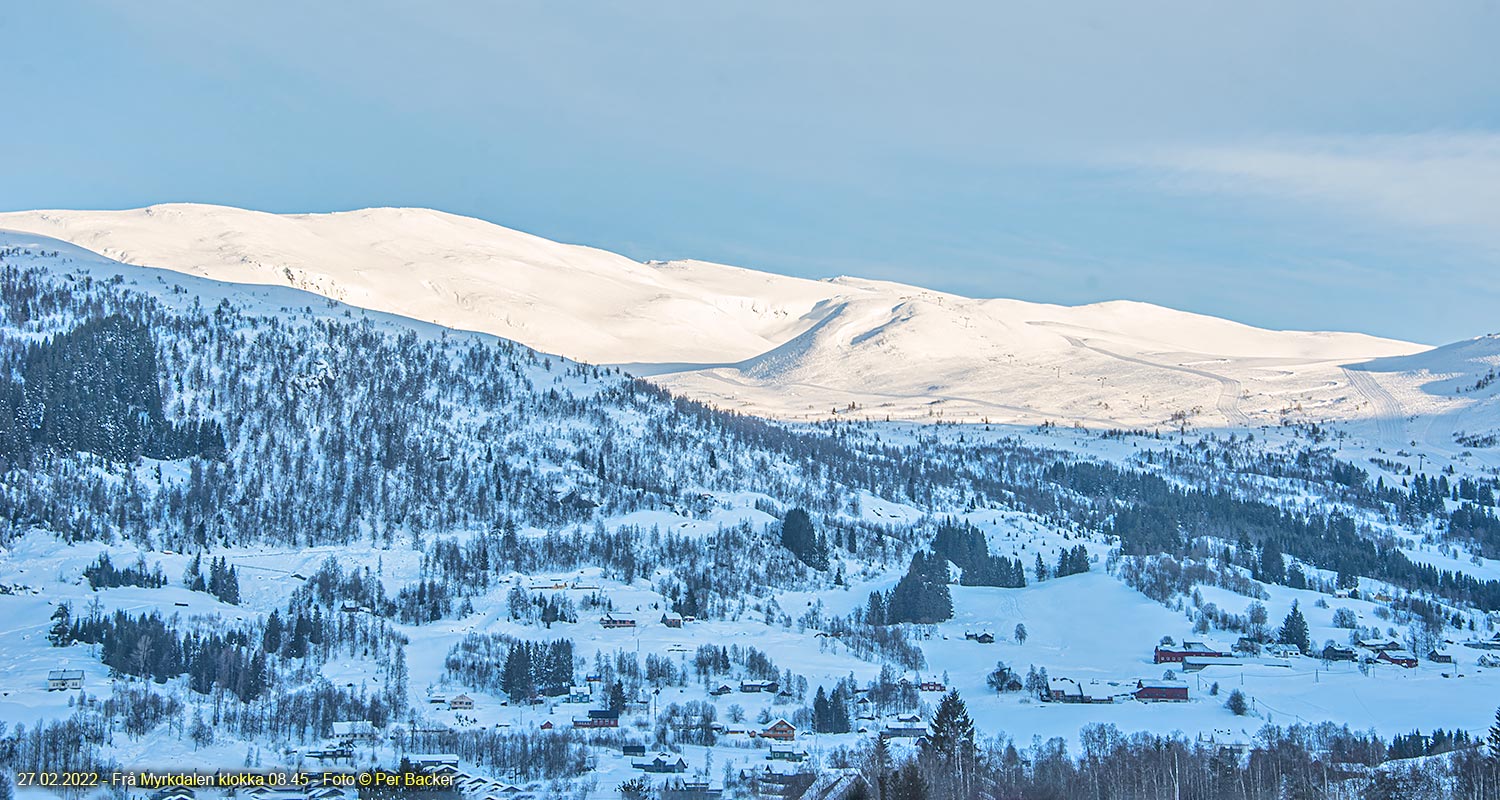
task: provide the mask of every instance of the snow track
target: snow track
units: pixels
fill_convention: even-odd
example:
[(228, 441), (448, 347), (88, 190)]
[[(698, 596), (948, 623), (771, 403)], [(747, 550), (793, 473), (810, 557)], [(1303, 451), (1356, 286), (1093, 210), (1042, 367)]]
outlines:
[(1405, 426), (1403, 420), (1404, 412), (1400, 404), (1369, 372), (1356, 368), (1343, 367), (1342, 371), (1349, 381), (1351, 387), (1367, 401), (1373, 409), (1373, 419), (1376, 425), (1379, 439), (1384, 445), (1394, 448), (1399, 448), (1406, 445), (1403, 434)]
[(1219, 385), (1220, 389), (1216, 404), (1216, 409), (1230, 427), (1243, 428), (1251, 426), (1251, 418), (1240, 408), (1240, 399), (1244, 388), (1240, 381), (1213, 372), (1175, 364), (1166, 364), (1120, 354), (1092, 345), (1080, 338), (1067, 336), (1066, 339), (1075, 346), (1115, 359), (1156, 369), (1161, 369), (1183, 373), (1216, 381)]

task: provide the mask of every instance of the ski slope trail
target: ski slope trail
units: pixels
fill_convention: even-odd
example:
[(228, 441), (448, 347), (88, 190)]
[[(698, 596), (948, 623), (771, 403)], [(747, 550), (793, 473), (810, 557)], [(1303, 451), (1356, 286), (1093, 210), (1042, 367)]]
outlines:
[(1382, 386), (1369, 372), (1356, 368), (1343, 367), (1342, 371), (1348, 380), (1350, 385), (1370, 406), (1373, 410), (1371, 417), (1377, 428), (1379, 441), (1389, 447), (1398, 449), (1406, 445), (1404, 438), (1404, 412), (1400, 404), (1393, 395)]
[(1081, 338), (1066, 336), (1067, 340), (1075, 346), (1115, 359), (1129, 363), (1191, 375), (1214, 381), (1220, 385), (1215, 407), (1230, 428), (1248, 428), (1252, 423), (1251, 418), (1240, 408), (1240, 398), (1243, 392), (1243, 384), (1238, 380), (1205, 370), (1179, 365), (1162, 363), (1116, 353), (1091, 344)]

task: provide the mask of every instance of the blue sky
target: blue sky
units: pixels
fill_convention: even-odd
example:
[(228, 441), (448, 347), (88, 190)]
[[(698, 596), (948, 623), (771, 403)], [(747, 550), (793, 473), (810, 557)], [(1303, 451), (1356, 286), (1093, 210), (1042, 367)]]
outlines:
[(1492, 2), (1016, 2), (392, 2), (98, 2), (12, 3), (1, 11), (0, 209), (133, 207), (168, 201), (212, 202), (276, 211), (319, 211), (382, 205), (430, 206), (646, 259), (696, 257), (809, 277), (851, 274), (910, 282), (967, 294), (1067, 303), (1133, 298), (1273, 327), (1359, 330), (1434, 344), (1500, 329), (1500, 47), (1500, 5)]

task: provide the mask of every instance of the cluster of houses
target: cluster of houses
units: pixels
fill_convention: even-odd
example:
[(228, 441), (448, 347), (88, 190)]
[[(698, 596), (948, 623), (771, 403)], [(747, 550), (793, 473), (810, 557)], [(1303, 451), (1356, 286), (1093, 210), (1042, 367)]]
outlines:
[(921, 739), (928, 734), (928, 729), (917, 714), (902, 714), (896, 716), (882, 727), (878, 734), (881, 739)]
[[(1343, 646), (1329, 643), (1320, 653), (1321, 658), (1326, 661), (1345, 662), (1385, 663), (1407, 668), (1414, 668), (1418, 666), (1418, 658), (1394, 639), (1363, 639), (1354, 646)], [(1428, 653), (1428, 659), (1436, 663), (1453, 663), (1453, 656), (1434, 649)]]
[[(794, 696), (789, 692), (782, 692), (779, 682), (772, 680), (741, 680), (738, 686), (738, 691), (742, 693), (766, 693), (781, 696)], [(723, 683), (710, 690), (709, 694), (717, 697), (733, 693), (736, 689), (729, 684)]]
[(466, 694), (461, 693), (452, 697), (441, 694), (429, 694), (426, 699), (430, 705), (445, 705), (451, 710), (471, 710), (475, 708), (475, 702), (473, 698)]
[(557, 590), (599, 590), (601, 586), (586, 583), (581, 579), (570, 581), (562, 579), (548, 579), (532, 584), (528, 588), (534, 591)]
[(1359, 641), (1358, 646), (1365, 654), (1364, 660), (1368, 662), (1388, 663), (1405, 668), (1414, 668), (1418, 666), (1418, 658), (1394, 639), (1367, 639)]
[(687, 762), (681, 757), (666, 753), (658, 753), (648, 761), (632, 761), (632, 767), (647, 773), (663, 774), (682, 773), (687, 770)]
[(1086, 683), (1065, 677), (1061, 678), (1049, 678), (1048, 685), (1041, 698), (1045, 702), (1085, 704), (1110, 704), (1126, 698), (1146, 702), (1187, 702), (1189, 698), (1187, 685), (1179, 681), (1164, 681), (1136, 680), (1133, 686), (1128, 682), (1105, 682), (1091, 681)]
[[(638, 627), (637, 621), (633, 618), (617, 617), (610, 613), (606, 613), (600, 620), (601, 626), (606, 629), (632, 629)], [(694, 621), (694, 618), (665, 612), (660, 619), (660, 623), (667, 628), (682, 629), (685, 623)]]
[(1500, 650), (1500, 633), (1496, 633), (1492, 638), (1486, 639), (1477, 639), (1464, 642), (1464, 646), (1472, 649), (1491, 650)]
[[(1290, 658), (1303, 655), (1294, 645), (1278, 644), (1262, 645), (1256, 641), (1242, 637), (1231, 652), (1197, 641), (1185, 641), (1179, 644), (1164, 643), (1155, 647), (1154, 660), (1157, 664), (1180, 664), (1184, 672), (1195, 672), (1210, 666), (1235, 666), (1242, 663), (1235, 656), (1263, 653), (1274, 658)], [(1317, 653), (1323, 660), (1389, 664), (1406, 668), (1415, 668), (1418, 664), (1418, 657), (1393, 638), (1361, 639), (1354, 647), (1329, 644)], [(1454, 663), (1451, 655), (1434, 649), (1427, 654), (1427, 658), (1435, 663)], [(1495, 645), (1500, 650), (1500, 640)]]

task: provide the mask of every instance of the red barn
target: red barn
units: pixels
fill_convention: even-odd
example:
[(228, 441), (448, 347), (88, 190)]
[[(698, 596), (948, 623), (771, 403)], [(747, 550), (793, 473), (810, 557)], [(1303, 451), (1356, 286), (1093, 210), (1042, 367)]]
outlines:
[(1231, 653), (1221, 651), (1210, 647), (1201, 642), (1191, 641), (1185, 641), (1180, 645), (1160, 645), (1156, 647), (1154, 653), (1155, 663), (1180, 663), (1187, 657), (1224, 658), (1231, 657)]
[(1138, 700), (1153, 702), (1169, 701), (1178, 702), (1184, 702), (1188, 700), (1188, 687), (1183, 683), (1172, 681), (1138, 681), (1138, 687), (1132, 695)]
[(1376, 660), (1397, 665), (1406, 668), (1414, 668), (1418, 666), (1417, 658), (1410, 652), (1403, 650), (1383, 650), (1378, 652)]

